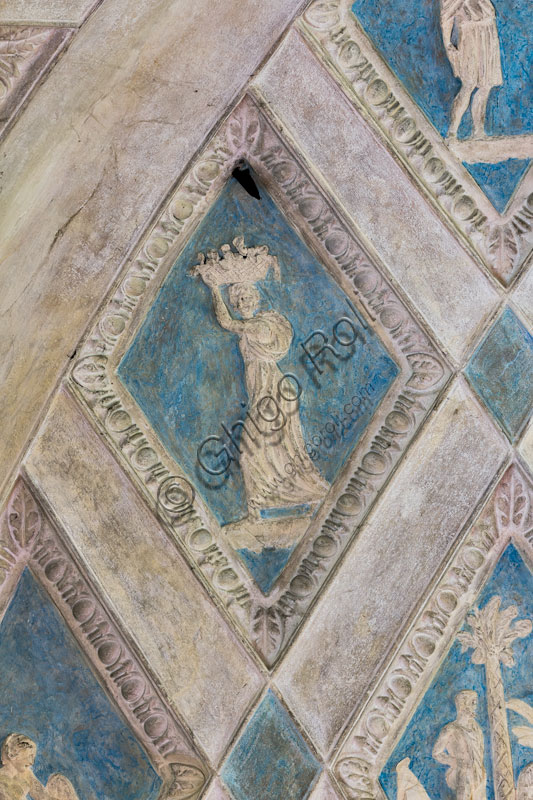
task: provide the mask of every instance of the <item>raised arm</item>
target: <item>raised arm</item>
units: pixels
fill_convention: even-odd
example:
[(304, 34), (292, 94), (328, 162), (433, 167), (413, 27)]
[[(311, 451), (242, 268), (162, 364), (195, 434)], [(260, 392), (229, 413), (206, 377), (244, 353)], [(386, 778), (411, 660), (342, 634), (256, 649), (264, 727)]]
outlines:
[(244, 328), (244, 322), (233, 318), (230, 313), (224, 301), (219, 286), (211, 286), (213, 301), (213, 306), (217, 320), (222, 327), (232, 332), (241, 333)]
[(440, 13), (442, 33), (444, 45), (446, 49), (453, 47), (451, 40), (455, 16), (458, 10), (462, 4), (463, 0), (441, 0), (441, 13)]

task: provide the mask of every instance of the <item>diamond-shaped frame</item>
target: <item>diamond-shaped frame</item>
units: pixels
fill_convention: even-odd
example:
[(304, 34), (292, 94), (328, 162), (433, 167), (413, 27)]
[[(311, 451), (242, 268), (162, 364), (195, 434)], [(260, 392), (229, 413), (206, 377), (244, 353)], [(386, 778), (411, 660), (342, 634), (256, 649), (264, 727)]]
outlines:
[(211, 774), (205, 758), (197, 752), (186, 729), (169, 707), (153, 679), (137, 654), (134, 645), (129, 642), (69, 550), (55, 526), (51, 524), (25, 483), (20, 478), (15, 485), (4, 512), (0, 517), (0, 623), (16, 590), (20, 578), (26, 567), (47, 593), (113, 702), (121, 712), (138, 741), (142, 744), (156, 772), (163, 781), (158, 800), (197, 800)]
[(466, 534), (444, 568), (382, 673), (378, 677), (369, 697), (350, 726), (334, 762), (335, 776), (345, 796), (351, 800), (366, 798), (385, 797), (379, 782), (379, 776), (423, 696), (426, 692), (481, 589), (490, 577), (499, 559), (511, 541), (533, 572), (533, 482), (517, 463), (512, 463), (507, 469), (474, 524)]
[[(92, 331), (85, 340), (69, 376), (69, 386), (102, 430), (120, 460), (176, 543), (182, 548), (212, 595), (216, 597), (268, 667), (276, 662), (403, 454), (448, 381), (451, 368), (383, 274), (382, 269), (362, 245), (342, 211), (321, 185), (286, 134), (280, 135), (280, 125), (261, 104), (261, 97), (245, 96), (172, 193), (131, 259)], [(156, 436), (142, 412), (116, 375), (117, 365), (143, 320), (157, 290), (200, 220), (211, 206), (234, 169), (243, 159), (249, 164), (288, 219), (327, 268), (394, 357), (400, 371), (331, 491), (268, 598), (264, 597), (218, 529), (212, 515)]]
[(352, 0), (314, 0), (300, 20), (300, 29), (310, 46), (358, 108), (362, 108), (432, 204), (448, 222), (470, 252), (506, 286), (514, 280), (523, 266), (529, 262), (533, 249), (533, 163), (528, 168), (504, 214), (499, 213), (461, 162), (448, 148), (440, 135), (411, 97), (363, 30), (351, 9)]
[(269, 688), (255, 709), (229, 754), (220, 773), (221, 778), (234, 800), (261, 800), (282, 797), (286, 800), (307, 799), (321, 773), (321, 766), (281, 701)]
[(510, 306), (506, 306), (478, 344), (465, 369), (465, 375), (476, 393), (502, 428), (511, 442), (516, 441), (527, 426), (533, 410), (533, 337), (523, 322)]

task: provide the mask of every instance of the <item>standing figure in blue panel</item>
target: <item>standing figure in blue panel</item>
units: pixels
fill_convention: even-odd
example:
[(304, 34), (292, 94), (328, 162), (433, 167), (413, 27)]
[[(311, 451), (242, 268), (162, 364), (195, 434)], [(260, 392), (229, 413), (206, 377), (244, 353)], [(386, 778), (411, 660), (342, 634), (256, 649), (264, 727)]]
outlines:
[(455, 76), (461, 81), (462, 85), (453, 103), (448, 136), (452, 138), (456, 137), (462, 119), (467, 110), (472, 99), (473, 136), (482, 139), (485, 135), (485, 122), (487, 103), (491, 89), (503, 83), (500, 54), (500, 45), (495, 10), (491, 0), (441, 0), (441, 22), (443, 39), (447, 54)]
[[(249, 517), (259, 520), (263, 510), (295, 507), (301, 504), (317, 506), (330, 487), (313, 464), (306, 451), (297, 405), (297, 395), (289, 377), (282, 374), (277, 363), (286, 356), (293, 338), (293, 329), (288, 319), (275, 310), (259, 311), (260, 295), (255, 283), (266, 275), (269, 268), (280, 269), (266, 247), (245, 248), (241, 237), (234, 239), (239, 254), (233, 253), (227, 244), (222, 247), (223, 258), (219, 260), (218, 253), (208, 253), (208, 259), (195, 268), (211, 291), (216, 319), (223, 328), (239, 336), (239, 347), (244, 364), (249, 409), (246, 421), (240, 424), (242, 434), (239, 461), (245, 487)], [(229, 302), (240, 318), (233, 317), (223, 298), (220, 287), (223, 282), (229, 285)]]
[(433, 749), (433, 756), (438, 762), (447, 766), (446, 783), (454, 791), (456, 800), (486, 800), (486, 774), (484, 764), (484, 738), (482, 730), (475, 718), (478, 698), (477, 693), (471, 690), (462, 690), (455, 695), (457, 718), (442, 729)]

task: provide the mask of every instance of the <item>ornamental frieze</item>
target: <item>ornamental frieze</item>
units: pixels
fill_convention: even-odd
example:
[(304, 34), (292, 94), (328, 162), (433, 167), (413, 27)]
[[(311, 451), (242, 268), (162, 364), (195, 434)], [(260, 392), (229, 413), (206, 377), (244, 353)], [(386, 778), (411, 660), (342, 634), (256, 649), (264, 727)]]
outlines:
[(177, 545), (197, 567), (199, 575), (267, 665), (274, 665), (442, 390), (450, 373), (445, 359), (367, 251), (337, 205), (298, 155), (294, 145), (278, 133), (278, 122), (247, 95), (180, 182), (125, 269), (120, 281), (79, 351), (68, 381), (71, 389), (83, 403)]

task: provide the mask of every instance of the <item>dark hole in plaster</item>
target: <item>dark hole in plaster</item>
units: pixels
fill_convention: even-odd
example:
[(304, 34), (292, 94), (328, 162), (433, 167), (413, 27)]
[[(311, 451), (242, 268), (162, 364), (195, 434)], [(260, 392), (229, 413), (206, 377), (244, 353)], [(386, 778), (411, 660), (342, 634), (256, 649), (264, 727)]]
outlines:
[(232, 175), (249, 195), (256, 199), (260, 200), (261, 198), (258, 188), (253, 178), (249, 169), (243, 161), (237, 164), (232, 172)]

